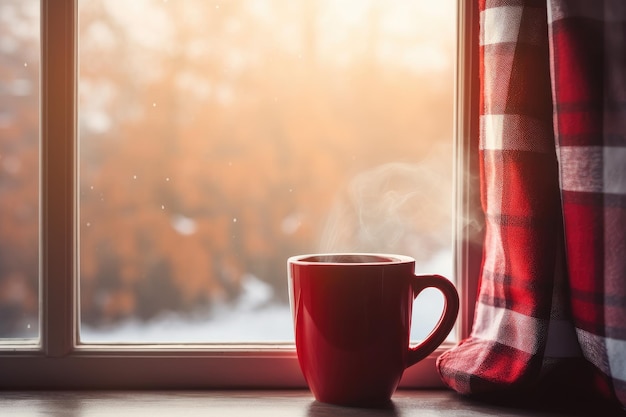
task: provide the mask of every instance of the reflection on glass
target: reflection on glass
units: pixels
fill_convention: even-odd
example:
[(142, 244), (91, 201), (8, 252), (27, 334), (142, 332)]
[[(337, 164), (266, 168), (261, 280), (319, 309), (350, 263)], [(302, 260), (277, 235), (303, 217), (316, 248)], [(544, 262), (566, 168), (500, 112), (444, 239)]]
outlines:
[(0, 0), (0, 341), (37, 338), (39, 333), (38, 315), (39, 297), (38, 271), (39, 255), (38, 248), (39, 230), (38, 226), (39, 188), (39, 73), (40, 69), (39, 0)]
[[(324, 251), (370, 251), (403, 253), (416, 257), (419, 271), (451, 274), (452, 116), (454, 27), (454, 2), (351, 0), (247, 0), (210, 2), (203, 0), (79, 0), (80, 263), (81, 338), (83, 342), (217, 342), (289, 341), (293, 336), (286, 289), (286, 257), (296, 254)], [(430, 318), (419, 321), (412, 338), (421, 338), (437, 318), (440, 302), (435, 293), (415, 306)]]

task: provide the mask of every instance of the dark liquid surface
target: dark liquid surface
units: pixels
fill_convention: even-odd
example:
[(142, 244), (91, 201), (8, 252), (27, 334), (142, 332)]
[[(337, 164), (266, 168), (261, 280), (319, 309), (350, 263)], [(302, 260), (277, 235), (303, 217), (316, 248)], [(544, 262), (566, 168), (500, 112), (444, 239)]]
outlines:
[(313, 256), (301, 259), (301, 261), (306, 262), (329, 263), (354, 264), (359, 263), (388, 263), (397, 261), (397, 259), (373, 255), (361, 254), (331, 254), (327, 255), (323, 255)]

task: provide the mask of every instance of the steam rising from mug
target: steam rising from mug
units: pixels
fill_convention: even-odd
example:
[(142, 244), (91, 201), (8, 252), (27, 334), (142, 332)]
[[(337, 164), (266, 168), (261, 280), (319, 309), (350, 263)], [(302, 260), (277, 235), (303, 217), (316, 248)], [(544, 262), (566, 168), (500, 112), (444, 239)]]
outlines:
[(436, 171), (423, 165), (403, 163), (389, 163), (361, 173), (355, 176), (340, 193), (331, 210), (321, 238), (320, 252), (368, 252), (405, 253), (419, 260), (427, 259), (443, 248), (449, 247), (451, 235), (452, 196), (451, 175)]

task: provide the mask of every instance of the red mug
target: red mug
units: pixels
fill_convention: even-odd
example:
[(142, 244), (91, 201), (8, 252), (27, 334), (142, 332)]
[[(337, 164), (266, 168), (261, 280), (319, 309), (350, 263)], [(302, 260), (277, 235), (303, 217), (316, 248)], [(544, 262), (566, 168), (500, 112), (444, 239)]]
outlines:
[[(389, 402), (399, 383), (405, 369), (428, 356), (445, 340), (455, 323), (459, 307), (459, 297), (454, 285), (446, 278), (436, 275), (415, 275), (415, 259), (400, 255), (343, 253), (293, 256), (288, 261), (289, 297), (294, 324), (297, 355), (301, 370), (309, 387), (319, 402), (351, 406), (377, 406)], [(438, 323), (426, 339), (415, 347), (409, 347), (413, 301), (423, 289), (433, 287), (441, 291), (445, 297), (444, 309)]]

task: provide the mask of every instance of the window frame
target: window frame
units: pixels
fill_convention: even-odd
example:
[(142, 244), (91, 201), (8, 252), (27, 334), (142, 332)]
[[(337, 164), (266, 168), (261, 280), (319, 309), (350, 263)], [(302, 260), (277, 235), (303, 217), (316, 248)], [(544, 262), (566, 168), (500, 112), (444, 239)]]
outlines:
[[(79, 345), (77, 332), (79, 320), (78, 300), (77, 159), (77, 0), (41, 0), (41, 88), (40, 203), (40, 337), (37, 345), (26, 341), (0, 341), (0, 388), (23, 389), (66, 389), (147, 388), (151, 389), (200, 388), (301, 388), (307, 387), (298, 366), (295, 346), (274, 344), (168, 345), (147, 344), (143, 345)], [(478, 14), (476, 5), (470, 0), (459, 0), (457, 14), (458, 37), (455, 100), (455, 172), (454, 272), (461, 297), (461, 308), (456, 332), (460, 340), (470, 334), (474, 312), (478, 272), (482, 251), (482, 223), (479, 198), (477, 146), (470, 146), (478, 141)], [(435, 367), (436, 357), (451, 346), (446, 343), (425, 359), (405, 371), (400, 387), (426, 388), (442, 386)]]

